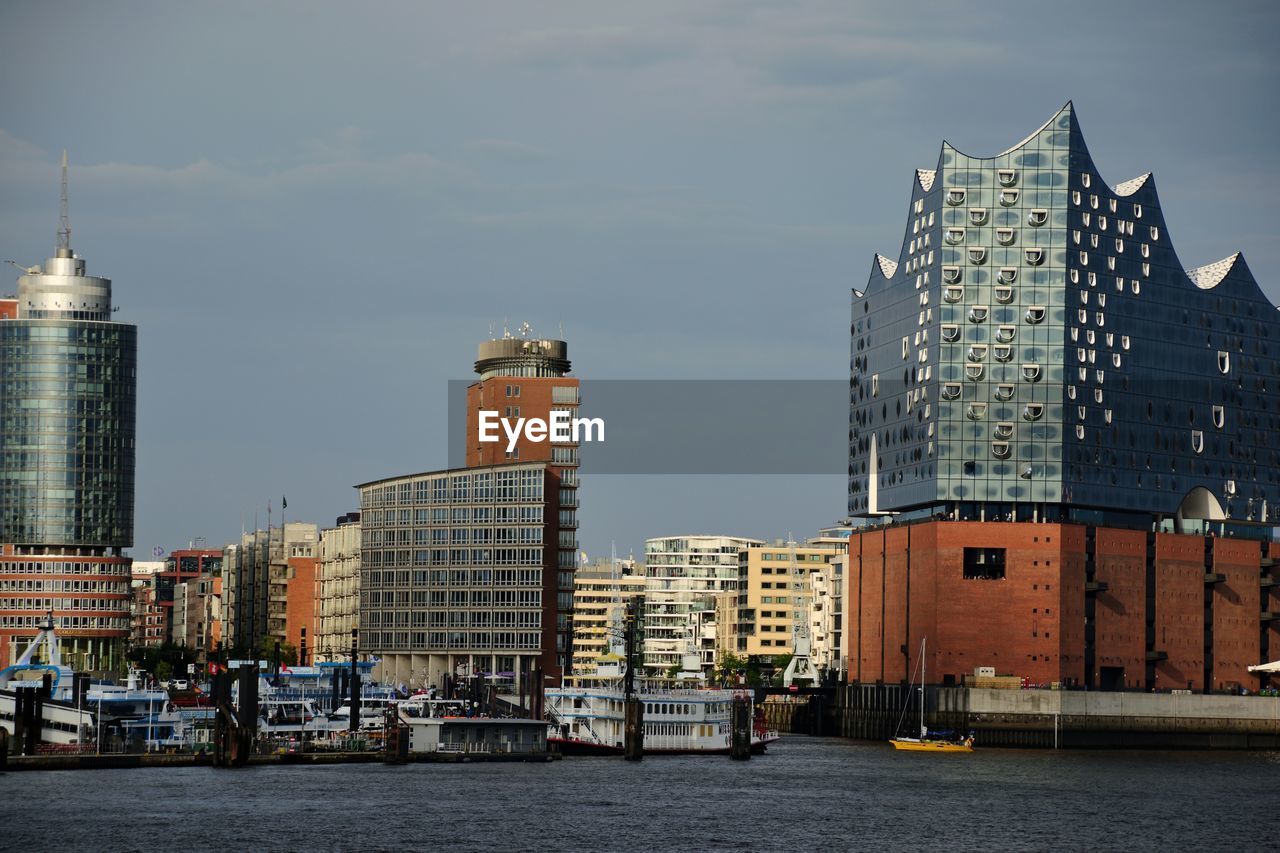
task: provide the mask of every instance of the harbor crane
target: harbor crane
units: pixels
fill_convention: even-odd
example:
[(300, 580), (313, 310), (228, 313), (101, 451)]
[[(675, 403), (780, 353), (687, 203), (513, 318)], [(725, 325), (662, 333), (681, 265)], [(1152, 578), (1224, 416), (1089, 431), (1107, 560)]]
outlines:
[(811, 660), (811, 641), (808, 602), (804, 593), (811, 592), (809, 571), (801, 572), (797, 558), (795, 540), (789, 536), (790, 572), (791, 577), (788, 584), (792, 606), (792, 642), (793, 654), (784, 672), (782, 682), (783, 686), (790, 687), (798, 681), (807, 681), (812, 685), (817, 685), (818, 673)]

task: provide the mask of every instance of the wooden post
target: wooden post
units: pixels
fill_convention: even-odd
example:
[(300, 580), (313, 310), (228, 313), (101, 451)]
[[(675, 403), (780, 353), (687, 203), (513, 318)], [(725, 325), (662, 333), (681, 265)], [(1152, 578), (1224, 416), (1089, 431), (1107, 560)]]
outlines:
[(624, 759), (630, 761), (638, 761), (643, 758), (644, 748), (644, 703), (638, 697), (632, 696), (626, 699), (625, 707), (624, 732)]
[(738, 696), (733, 699), (731, 714), (731, 736), (730, 755), (733, 760), (749, 760), (751, 756), (752, 726), (752, 702), (747, 696)]

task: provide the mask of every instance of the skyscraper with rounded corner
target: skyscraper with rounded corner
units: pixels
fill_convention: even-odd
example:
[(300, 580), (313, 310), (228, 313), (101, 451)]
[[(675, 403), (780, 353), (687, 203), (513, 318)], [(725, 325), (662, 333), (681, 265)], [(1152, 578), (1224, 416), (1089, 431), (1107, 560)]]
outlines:
[(78, 669), (105, 671), (122, 666), (130, 622), (130, 558), (123, 553), (133, 539), (136, 399), (136, 326), (114, 321), (110, 279), (88, 274), (85, 260), (72, 252), (66, 208), (66, 160), (63, 156), (63, 216), (54, 255), (41, 266), (22, 267), (16, 296), (3, 300), (0, 312), (0, 663), (16, 658), (41, 617), (52, 612), (61, 638), (64, 661)]

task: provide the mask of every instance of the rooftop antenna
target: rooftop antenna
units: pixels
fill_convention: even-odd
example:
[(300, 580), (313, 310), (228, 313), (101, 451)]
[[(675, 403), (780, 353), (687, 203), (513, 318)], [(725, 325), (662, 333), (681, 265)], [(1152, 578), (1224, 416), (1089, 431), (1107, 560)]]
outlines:
[(68, 173), (68, 165), (67, 150), (62, 151), (61, 170), (60, 219), (56, 248), (59, 257), (70, 257), (70, 240), (71, 230), (69, 222)]

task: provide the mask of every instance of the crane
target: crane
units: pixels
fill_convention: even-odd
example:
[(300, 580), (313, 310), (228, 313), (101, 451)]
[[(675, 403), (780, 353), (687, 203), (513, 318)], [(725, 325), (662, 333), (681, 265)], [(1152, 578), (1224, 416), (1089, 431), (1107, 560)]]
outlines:
[(798, 681), (806, 681), (815, 686), (819, 677), (810, 657), (811, 649), (811, 640), (809, 626), (809, 608), (803, 593), (810, 588), (809, 572), (801, 573), (796, 552), (796, 542), (789, 536), (790, 570), (791, 579), (789, 585), (791, 594), (788, 599), (792, 602), (792, 657), (784, 672), (782, 683), (786, 688)]

